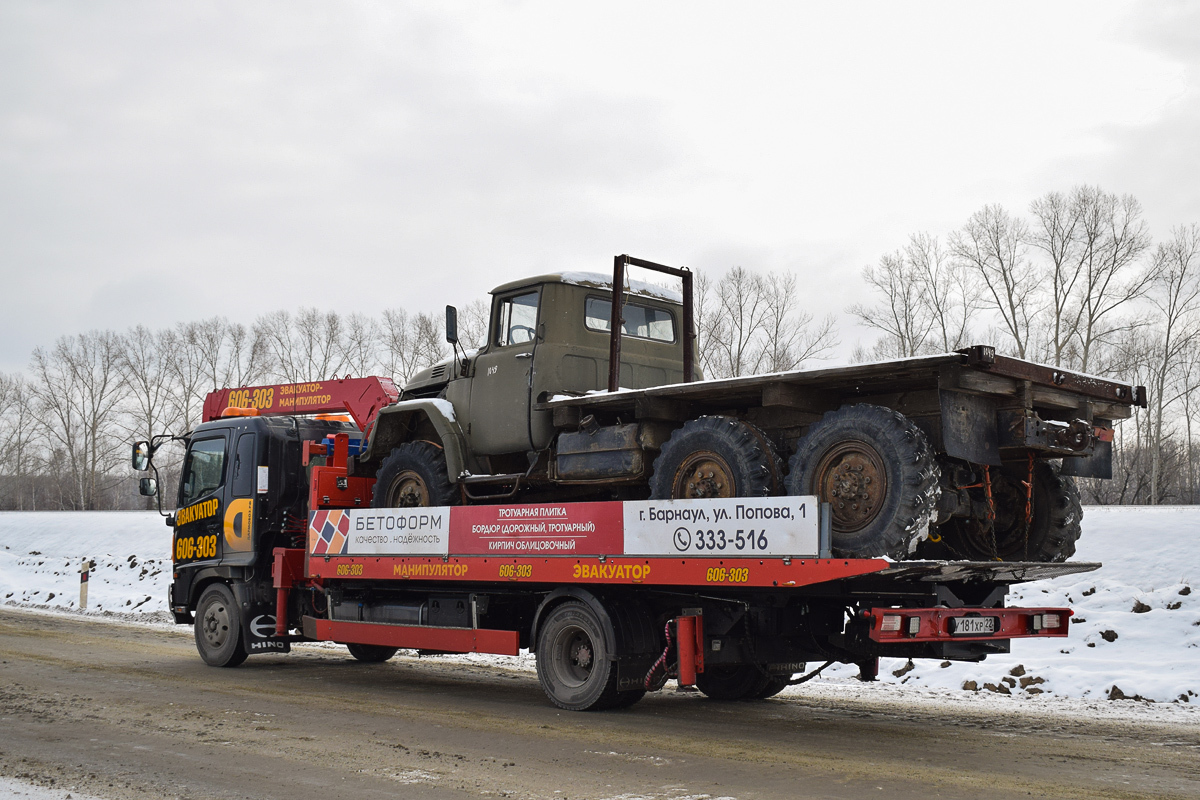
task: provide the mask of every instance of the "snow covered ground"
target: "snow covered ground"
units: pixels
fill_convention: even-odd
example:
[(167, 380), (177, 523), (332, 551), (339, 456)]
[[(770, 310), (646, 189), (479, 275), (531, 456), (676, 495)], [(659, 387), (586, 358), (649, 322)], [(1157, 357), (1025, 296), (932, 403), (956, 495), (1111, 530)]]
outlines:
[[(858, 693), (862, 691), (917, 701), (954, 695), (962, 700), (1009, 695), (1012, 701), (1044, 706), (1049, 701), (1070, 698), (1086, 706), (1131, 698), (1177, 704), (1200, 714), (1200, 507), (1088, 507), (1076, 560), (1104, 562), (1102, 570), (1014, 587), (1009, 604), (1031, 606), (1067, 605), (1076, 611), (1069, 640), (1015, 641), (1011, 655), (993, 656), (978, 664), (927, 661), (883, 660), (879, 685), (863, 686), (853, 679), (854, 667), (832, 666), (818, 681), (786, 690), (790, 694)], [(0, 602), (78, 614), (80, 561), (89, 556), (98, 564), (90, 579), (88, 614), (133, 619), (150, 623), (167, 623), (167, 589), (170, 579), (170, 531), (153, 512), (0, 512)], [(528, 656), (502, 663), (533, 668)], [(462, 660), (487, 661), (494, 657), (472, 656)]]

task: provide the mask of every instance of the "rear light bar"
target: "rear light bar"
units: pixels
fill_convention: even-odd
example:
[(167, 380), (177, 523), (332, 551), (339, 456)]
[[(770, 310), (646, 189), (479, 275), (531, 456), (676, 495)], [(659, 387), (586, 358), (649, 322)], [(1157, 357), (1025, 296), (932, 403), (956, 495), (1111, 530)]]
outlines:
[(873, 608), (859, 613), (870, 625), (869, 637), (876, 642), (937, 642), (1044, 637), (1067, 637), (1069, 630), (1069, 621), (1074, 612), (1064, 608), (999, 608), (983, 609), (961, 608), (935, 608), (915, 609)]

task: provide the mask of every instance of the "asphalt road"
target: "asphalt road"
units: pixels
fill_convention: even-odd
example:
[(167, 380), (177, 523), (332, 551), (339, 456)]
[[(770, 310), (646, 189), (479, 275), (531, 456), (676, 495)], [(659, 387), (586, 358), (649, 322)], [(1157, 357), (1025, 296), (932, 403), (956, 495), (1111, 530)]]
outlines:
[(1200, 729), (1196, 726), (1107, 721), (907, 708), (902, 704), (791, 698), (721, 705), (691, 694), (663, 691), (624, 711), (586, 714), (563, 712), (550, 705), (529, 671), (402, 657), (381, 665), (358, 665), (341, 649), (302, 647), (290, 655), (253, 657), (238, 669), (209, 669), (199, 659), (186, 629), (173, 631), (0, 609), (0, 774), (110, 798), (286, 798), (290, 800), (499, 797), (544, 799), (697, 800), (704, 798), (1027, 798), (1200, 797)]

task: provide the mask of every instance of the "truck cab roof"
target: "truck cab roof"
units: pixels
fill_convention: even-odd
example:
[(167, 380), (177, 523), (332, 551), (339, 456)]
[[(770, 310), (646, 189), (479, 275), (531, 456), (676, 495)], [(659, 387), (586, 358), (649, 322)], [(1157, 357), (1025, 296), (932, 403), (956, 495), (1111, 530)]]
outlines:
[[(514, 290), (549, 283), (557, 283), (582, 286), (607, 290), (612, 289), (612, 277), (601, 273), (576, 271), (565, 271), (520, 279), (503, 284), (493, 289), (490, 293), (494, 295), (506, 293)], [(669, 288), (643, 281), (628, 279), (625, 284), (628, 293), (680, 305), (683, 301), (681, 293)]]

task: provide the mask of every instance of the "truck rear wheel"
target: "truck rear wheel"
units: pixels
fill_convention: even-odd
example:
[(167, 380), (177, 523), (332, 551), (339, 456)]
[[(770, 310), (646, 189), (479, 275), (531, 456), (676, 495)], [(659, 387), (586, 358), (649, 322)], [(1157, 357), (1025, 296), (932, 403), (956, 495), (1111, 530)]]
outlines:
[(456, 489), (449, 481), (444, 451), (439, 447), (427, 441), (407, 442), (394, 448), (379, 468), (371, 506), (378, 508), (394, 508), (444, 506), (456, 504), (458, 498)]
[(832, 505), (832, 548), (838, 557), (870, 557), (887, 556), (898, 559), (908, 556), (922, 539), (926, 538), (940, 496), (939, 469), (925, 436), (907, 417), (885, 407), (858, 403), (829, 412), (811, 426), (800, 442), (790, 464), (787, 489), (791, 495), (813, 495)]
[(620, 701), (626, 699), (636, 702), (642, 694), (623, 699), (617, 689), (617, 670), (607, 646), (603, 623), (587, 604), (571, 600), (554, 607), (539, 629), (536, 658), (537, 674), (543, 690), (554, 704), (564, 709), (574, 711), (598, 710), (623, 705)]
[[(990, 525), (986, 519), (953, 518), (934, 530), (942, 542), (931, 544), (925, 554), (931, 557), (1013, 561), (1062, 562), (1074, 555), (1081, 528), (1082, 511), (1078, 488), (1070, 477), (1062, 476), (1056, 464), (1040, 460), (1033, 467), (1032, 518), (1027, 527), (1025, 520), (1025, 510), (1028, 497), (1025, 484), (1030, 478), (1027, 464), (1007, 465), (991, 474), (995, 519)], [(971, 493), (979, 506), (986, 502), (983, 489), (972, 488)]]
[(351, 656), (362, 663), (382, 663), (388, 661), (398, 652), (398, 648), (394, 647), (364, 644), (350, 643), (347, 647)]
[(734, 701), (769, 696), (764, 694), (771, 680), (770, 676), (753, 664), (742, 664), (725, 666), (711, 665), (706, 667), (704, 671), (696, 674), (696, 687), (709, 698), (718, 701)]
[(242, 663), (248, 655), (242, 640), (239, 607), (230, 589), (224, 584), (216, 583), (209, 586), (202, 594), (196, 610), (194, 627), (196, 646), (201, 657), (209, 666), (224, 667), (235, 667)]
[(726, 416), (703, 416), (688, 422), (672, 433), (655, 460), (650, 485), (652, 499), (671, 499), (755, 497), (778, 494), (782, 486), (782, 470), (780, 460), (766, 435), (751, 424)]

